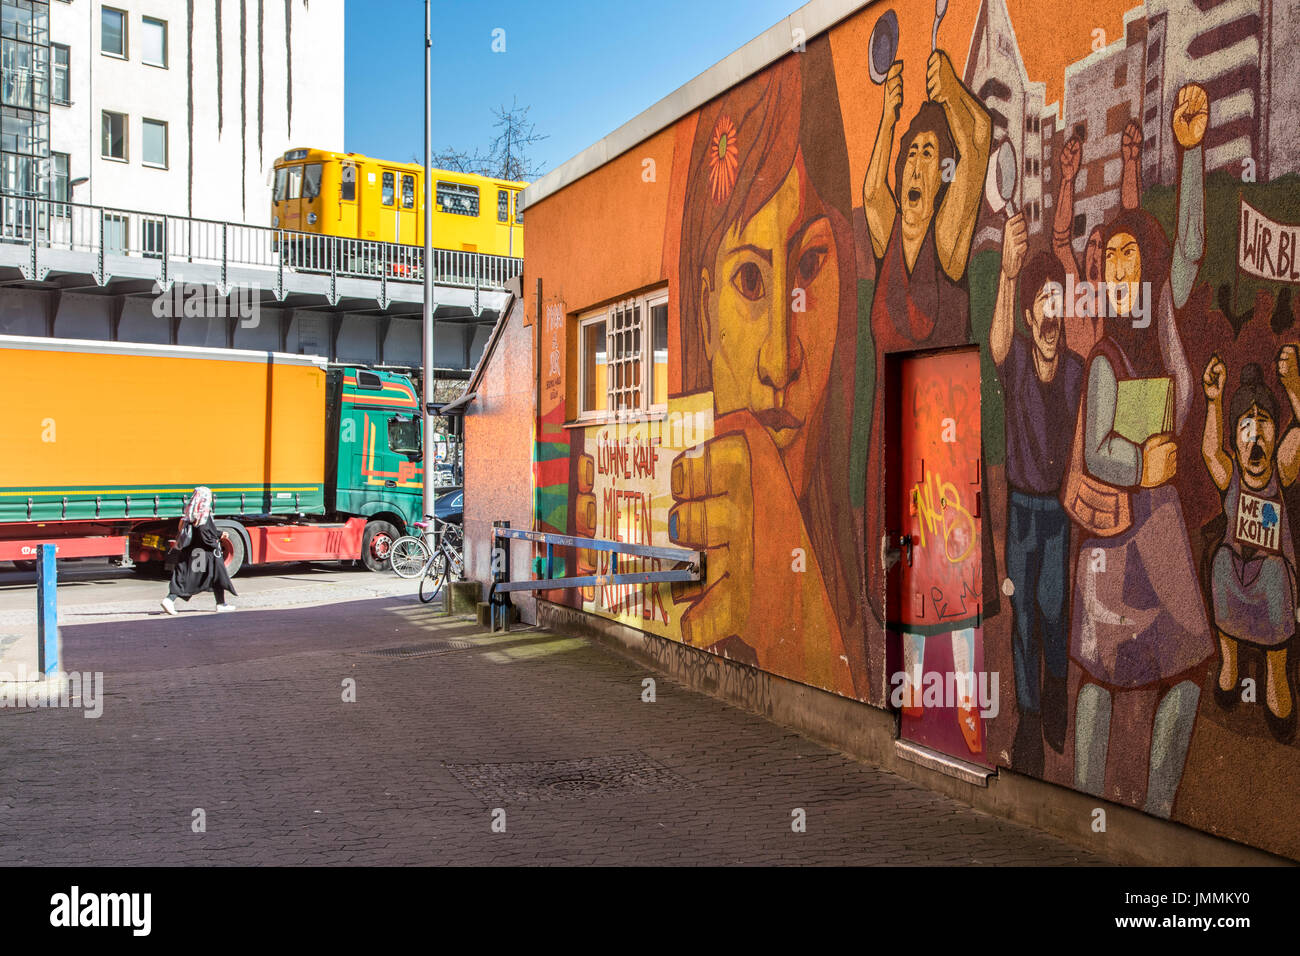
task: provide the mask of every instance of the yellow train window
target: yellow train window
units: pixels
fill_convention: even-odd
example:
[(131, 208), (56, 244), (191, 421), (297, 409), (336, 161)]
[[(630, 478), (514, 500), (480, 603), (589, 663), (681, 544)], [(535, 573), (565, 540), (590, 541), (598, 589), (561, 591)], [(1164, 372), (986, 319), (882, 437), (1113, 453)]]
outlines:
[(514, 193), (515, 199), (515, 222), (522, 224), (524, 220), (524, 211), (522, 205), (520, 204), (522, 193), (520, 192)]
[(395, 173), (385, 171), (382, 177), (382, 191), (381, 200), (383, 205), (388, 206), (393, 206), (395, 202)]
[(350, 202), (355, 201), (356, 169), (356, 165), (344, 163), (341, 169), (340, 200)]
[(498, 220), (501, 222), (508, 222), (509, 216), (509, 192), (506, 190), (498, 190)]
[(479, 191), (477, 187), (463, 184), (438, 181), (436, 191), (436, 202), (440, 210), (444, 212), (475, 217), (479, 216)]
[(410, 209), (414, 208), (415, 200), (415, 178), (411, 175), (402, 175), (402, 204), (403, 208)]
[(302, 185), (302, 199), (312, 199), (320, 195), (322, 172), (322, 165), (318, 163), (308, 164), (304, 167), (304, 177)]

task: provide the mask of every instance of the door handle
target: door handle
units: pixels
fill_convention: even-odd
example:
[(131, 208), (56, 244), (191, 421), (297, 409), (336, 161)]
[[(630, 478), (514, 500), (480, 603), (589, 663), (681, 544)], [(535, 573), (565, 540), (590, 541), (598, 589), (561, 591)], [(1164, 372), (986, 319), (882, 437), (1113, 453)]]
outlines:
[[(387, 479), (384, 483), (385, 487), (396, 487), (396, 481), (391, 479)], [(909, 561), (910, 564), (910, 558)]]
[(909, 534), (901, 534), (894, 532), (886, 532), (881, 538), (881, 559), (885, 571), (889, 571), (901, 556), (905, 559), (909, 568), (913, 565), (913, 537)]

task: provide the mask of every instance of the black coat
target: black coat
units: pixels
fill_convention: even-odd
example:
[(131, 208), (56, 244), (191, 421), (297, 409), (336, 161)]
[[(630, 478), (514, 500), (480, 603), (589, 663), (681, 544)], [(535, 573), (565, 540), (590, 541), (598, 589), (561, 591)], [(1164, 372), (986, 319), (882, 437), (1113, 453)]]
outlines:
[(184, 549), (175, 549), (168, 557), (168, 563), (175, 562), (171, 574), (171, 593), (184, 598), (213, 589), (216, 585), (233, 594), (237, 594), (232, 584), (224, 563), (220, 541), (220, 532), (210, 517), (205, 521), (192, 529), (190, 543)]

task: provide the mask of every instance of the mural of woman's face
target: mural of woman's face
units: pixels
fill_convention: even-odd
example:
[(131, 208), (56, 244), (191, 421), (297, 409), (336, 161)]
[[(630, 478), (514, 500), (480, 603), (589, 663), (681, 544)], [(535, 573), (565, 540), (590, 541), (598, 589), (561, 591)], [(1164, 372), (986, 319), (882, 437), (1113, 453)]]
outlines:
[(935, 212), (935, 201), (941, 184), (939, 140), (934, 132), (926, 131), (918, 134), (909, 145), (901, 179), (901, 194), (898, 198), (900, 205), (903, 225), (907, 235), (922, 234), (927, 230)]
[(1247, 486), (1259, 488), (1267, 484), (1271, 475), (1275, 447), (1276, 427), (1270, 414), (1258, 405), (1252, 405), (1237, 421), (1234, 437), (1234, 446)]
[(1131, 233), (1121, 232), (1111, 237), (1105, 248), (1104, 259), (1107, 291), (1114, 314), (1123, 317), (1130, 316), (1138, 294), (1142, 273), (1141, 254), (1137, 240)]
[(720, 414), (747, 408), (766, 429), (790, 466), (792, 456), (798, 468), (828, 379), (839, 316), (839, 271), (837, 250), (830, 220), (807, 178), (801, 151), (787, 176), (770, 200), (747, 222), (734, 224), (722, 238), (712, 265), (700, 277), (705, 350), (711, 364), (715, 410)]

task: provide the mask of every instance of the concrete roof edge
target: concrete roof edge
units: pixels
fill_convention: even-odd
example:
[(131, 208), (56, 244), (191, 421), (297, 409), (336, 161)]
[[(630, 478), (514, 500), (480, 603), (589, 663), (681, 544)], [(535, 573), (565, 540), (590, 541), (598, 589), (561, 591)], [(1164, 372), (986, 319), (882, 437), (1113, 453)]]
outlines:
[(790, 15), (630, 120), (608, 135), (529, 185), (521, 194), (525, 209), (583, 177), (663, 130), (741, 81), (765, 68), (792, 50), (793, 30), (803, 29), (805, 41), (813, 39), (847, 17), (878, 0), (811, 0)]

